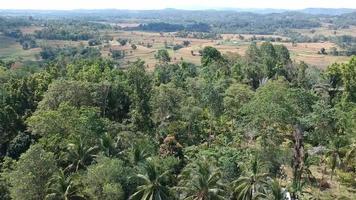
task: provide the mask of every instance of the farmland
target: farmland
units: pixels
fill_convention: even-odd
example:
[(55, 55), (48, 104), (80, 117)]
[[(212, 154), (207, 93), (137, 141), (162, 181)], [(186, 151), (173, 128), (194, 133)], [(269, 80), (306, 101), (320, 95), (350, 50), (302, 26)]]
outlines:
[[(145, 32), (140, 32), (134, 31), (130, 32), (121, 31), (119, 32), (108, 33), (115, 39), (107, 45), (107, 47), (102, 49), (103, 55), (108, 55), (108, 48), (123, 50), (128, 52), (127, 56), (121, 61), (124, 63), (128, 61), (133, 61), (139, 58), (143, 60), (152, 68), (158, 62), (153, 58), (156, 51), (165, 47), (165, 44), (172, 46), (176, 44), (181, 44), (185, 41), (190, 41), (190, 45), (188, 47), (182, 48), (176, 51), (170, 50), (169, 52), (174, 61), (171, 62), (180, 62), (181, 58), (188, 62), (191, 62), (195, 64), (200, 64), (200, 57), (196, 55), (192, 55), (192, 51), (197, 53), (206, 46), (213, 46), (223, 53), (230, 53), (244, 55), (251, 42), (244, 40), (239, 40), (238, 38), (239, 34), (223, 34), (221, 40), (203, 39), (185, 38), (175, 37), (173, 33), (165, 33), (161, 36), (159, 33)], [(329, 49), (332, 47), (338, 47), (333, 43), (329, 42), (311, 43), (299, 43), (295, 46), (290, 42), (288, 43), (272, 42), (274, 44), (281, 44), (286, 46), (290, 50), (293, 61), (304, 61), (309, 64), (317, 67), (321, 69), (325, 69), (325, 67), (335, 62), (343, 62), (348, 60), (348, 56), (341, 56), (321, 55), (317, 52), (322, 48)], [(149, 48), (143, 45), (138, 45), (137, 49), (133, 51), (129, 45), (122, 46), (115, 40), (119, 38), (128, 38), (132, 44), (145, 44), (149, 43), (153, 46)], [(263, 36), (268, 37), (279, 37), (281, 36), (267, 35), (255, 35), (257, 38)], [(242, 34), (245, 39), (249, 39), (254, 35)], [(260, 45), (262, 42), (258, 42)]]
[[(200, 58), (197, 52), (207, 46), (211, 46), (216, 48), (223, 53), (244, 55), (246, 50), (251, 42), (247, 40), (252, 37), (284, 37), (273, 35), (257, 35), (241, 34), (245, 40), (238, 39), (240, 34), (222, 34), (222, 39), (217, 40), (211, 39), (200, 39), (175, 37), (173, 33), (166, 33), (162, 34), (151, 32), (129, 31), (113, 31), (104, 33), (113, 37), (113, 40), (96, 47), (100, 49), (103, 57), (109, 57), (110, 49), (121, 50), (126, 52), (126, 57), (119, 61), (124, 66), (128, 63), (140, 59), (144, 60), (151, 70), (158, 62), (154, 57), (157, 50), (165, 48), (165, 44), (172, 47), (176, 44), (181, 44), (185, 41), (189, 41), (190, 45), (175, 51), (170, 48), (169, 52), (173, 62), (180, 62), (181, 59), (196, 64), (200, 64)], [(337, 45), (331, 42), (307, 43), (299, 43), (295, 46), (290, 42), (271, 42), (274, 44), (280, 44), (284, 45), (290, 50), (292, 59), (296, 61), (303, 61), (318, 68), (323, 69), (327, 66), (335, 62), (343, 62), (348, 60), (348, 56), (334, 56), (317, 54), (321, 48), (329, 49), (332, 47), (337, 47)], [(23, 50), (19, 44), (14, 39), (0, 35), (1, 44), (0, 49), (0, 57), (5, 58), (10, 58), (23, 61), (28, 60), (35, 60), (39, 58), (40, 48), (27, 50)], [(89, 41), (44, 40), (37, 40), (38, 46), (70, 47), (87, 46)], [(116, 40), (120, 38), (129, 39), (130, 43), (122, 47)], [(138, 48), (133, 51), (129, 44), (136, 44)], [(27, 28), (23, 30), (29, 31), (32, 28)], [(151, 44), (151, 47), (147, 47), (147, 44)], [(192, 55), (192, 51), (196, 53)], [(263, 42), (256, 42), (260, 44)]]

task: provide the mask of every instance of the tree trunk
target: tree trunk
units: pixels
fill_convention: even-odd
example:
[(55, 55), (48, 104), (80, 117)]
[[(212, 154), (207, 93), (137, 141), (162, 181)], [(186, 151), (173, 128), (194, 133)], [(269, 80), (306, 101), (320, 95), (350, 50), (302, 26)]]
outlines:
[[(292, 163), (293, 171), (293, 183), (299, 191), (300, 188), (299, 187), (302, 177), (302, 170), (304, 163), (304, 154), (303, 135), (303, 131), (300, 125), (299, 124), (295, 126), (295, 129), (293, 133), (294, 146), (293, 149), (293, 159)], [(297, 191), (294, 191), (293, 197), (294, 199), (298, 199), (298, 195), (296, 195)]]

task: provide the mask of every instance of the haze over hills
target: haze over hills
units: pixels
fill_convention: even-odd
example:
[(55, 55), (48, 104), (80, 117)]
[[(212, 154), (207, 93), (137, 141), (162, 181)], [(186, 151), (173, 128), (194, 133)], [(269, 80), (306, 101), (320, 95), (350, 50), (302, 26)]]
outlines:
[(244, 12), (248, 12), (258, 14), (270, 14), (275, 13), (294, 12), (298, 12), (310, 14), (315, 15), (339, 15), (356, 12), (356, 9), (350, 8), (316, 8), (294, 9), (286, 9), (264, 8), (207, 8), (202, 7), (198, 8), (190, 8), (182, 9), (170, 8), (154, 10), (146, 9), (148, 10), (139, 10), (117, 9), (84, 9), (62, 10), (36, 10), (28, 9), (30, 10), (24, 9), (0, 9), (3, 14), (9, 14), (14, 13), (19, 14), (24, 13), (22, 14), (33, 13), (54, 13), (61, 12), (66, 11), (64, 12), (82, 13), (103, 12), (101, 11), (110, 12), (126, 12), (130, 13), (143, 12), (161, 12), (184, 11), (197, 11), (195, 12), (202, 11), (227, 11)]

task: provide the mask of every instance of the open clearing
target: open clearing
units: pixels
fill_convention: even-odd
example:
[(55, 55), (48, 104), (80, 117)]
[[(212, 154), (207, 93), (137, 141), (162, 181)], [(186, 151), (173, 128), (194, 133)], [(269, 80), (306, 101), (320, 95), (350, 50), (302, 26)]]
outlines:
[(312, 37), (317, 35), (332, 36), (337, 36), (348, 35), (356, 37), (356, 26), (351, 26), (348, 28), (344, 28), (335, 30), (330, 28), (329, 27), (330, 24), (324, 24), (321, 27), (312, 29), (292, 29), (292, 30), (300, 33), (307, 36)]
[[(284, 37), (273, 35), (224, 34), (222, 34), (222, 39), (217, 40), (207, 39), (183, 38), (175, 37), (173, 33), (158, 33), (134, 31), (113, 31), (109, 32), (105, 31), (104, 34), (112, 36), (113, 40), (98, 46), (103, 56), (110, 57), (110, 50), (125, 50), (125, 58), (119, 61), (124, 66), (138, 59), (143, 59), (151, 70), (157, 63), (154, 57), (156, 51), (166, 47), (164, 46), (172, 47), (177, 44), (182, 44), (184, 40), (190, 41), (190, 45), (175, 51), (169, 49), (170, 56), (172, 57), (172, 63), (179, 62), (182, 60), (196, 64), (200, 64), (200, 57), (197, 53), (206, 46), (212, 46), (216, 48), (224, 54), (235, 54), (244, 55), (250, 43), (249, 38), (254, 36), (259, 37), (278, 37), (285, 39)], [(328, 50), (332, 47), (338, 47), (333, 43), (329, 42), (311, 43), (298, 43), (296, 46), (291, 43), (281, 43), (275, 42), (272, 44), (283, 44), (289, 49), (292, 59), (296, 61), (303, 61), (313, 66), (324, 69), (329, 65), (335, 62), (346, 62), (350, 57), (342, 56), (321, 55), (317, 53), (322, 47)], [(23, 50), (20, 44), (14, 39), (0, 35), (0, 59), (6, 58), (19, 61), (28, 60), (35, 60), (39, 58), (38, 55), (42, 49), (38, 48), (27, 50)], [(44, 40), (36, 40), (37, 44), (41, 46), (63, 47), (70, 46), (87, 46), (89, 42), (85, 41)], [(38, 30), (42, 27), (26, 27), (21, 30), (27, 33), (32, 33), (36, 30)], [(122, 47), (117, 41), (118, 38), (128, 39), (129, 43)], [(138, 48), (134, 51), (130, 44), (135, 44)], [(354, 26), (350, 31), (356, 34), (356, 29)], [(242, 35), (244, 39), (240, 39)], [(262, 42), (258, 42), (260, 45)]]
[(22, 46), (14, 39), (12, 38), (6, 37), (0, 34), (0, 59), (11, 60), (19, 61), (26, 60), (36, 60), (36, 55), (38, 55), (41, 50), (40, 48), (36, 48), (28, 50), (23, 50)]
[[(173, 33), (164, 33), (164, 34), (145, 32), (131, 31), (118, 31), (118, 32), (107, 33), (115, 39), (108, 44), (102, 50), (103, 55), (107, 55), (110, 49), (125, 50), (126, 56), (123, 60), (123, 64), (133, 61), (137, 59), (141, 59), (145, 61), (147, 65), (151, 68), (156, 64), (156, 60), (154, 59), (154, 55), (157, 50), (165, 47), (165, 43), (168, 46), (173, 46), (176, 44), (181, 44), (186, 40), (190, 41), (191, 44), (187, 47), (177, 50), (178, 51), (168, 50), (172, 58), (172, 62), (178, 62), (182, 59), (196, 64), (200, 64), (200, 56), (192, 54), (192, 51), (197, 54), (199, 50), (203, 49), (206, 46), (213, 46), (223, 53), (230, 53), (244, 55), (246, 50), (250, 44), (248, 41), (239, 39), (239, 34), (222, 34), (223, 39), (218, 40), (183, 38), (174, 37)], [(333, 43), (329, 42), (311, 43), (299, 43), (296, 45), (292, 45), (292, 43), (281, 43), (275, 42), (272, 44), (284, 44), (290, 51), (292, 59), (296, 61), (302, 61), (322, 69), (335, 62), (346, 62), (350, 57), (342, 56), (321, 55), (317, 53), (321, 48), (329, 49), (332, 47), (338, 47)], [(139, 47), (136, 50), (132, 50), (129, 44), (122, 46), (116, 41), (119, 38), (124, 38), (129, 40), (131, 44), (135, 44)], [(257, 37), (265, 36), (266, 37), (279, 37), (281, 36), (263, 35), (254, 35)], [(246, 39), (254, 36), (243, 34), (242, 36)], [(147, 49), (147, 44), (153, 45)], [(262, 42), (257, 43), (261, 44)]]

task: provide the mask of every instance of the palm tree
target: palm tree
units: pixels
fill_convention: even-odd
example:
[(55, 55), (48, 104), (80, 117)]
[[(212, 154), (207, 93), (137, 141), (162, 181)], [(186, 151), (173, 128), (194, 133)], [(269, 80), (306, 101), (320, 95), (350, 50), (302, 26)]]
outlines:
[(278, 180), (274, 179), (270, 179), (268, 183), (268, 194), (266, 199), (271, 200), (286, 200), (286, 190), (282, 188)]
[(132, 195), (131, 195), (130, 199), (133, 200), (137, 199), (140, 200), (171, 200), (172, 196), (166, 183), (166, 179), (170, 171), (166, 171), (162, 173), (160, 173), (160, 172), (156, 165), (151, 161), (145, 163), (145, 174), (138, 174), (137, 177), (142, 181), (142, 185), (138, 186), (137, 191), (137, 192)]
[(298, 170), (298, 176), (293, 177), (293, 181), (290, 189), (291, 191), (291, 195), (292, 199), (298, 199), (304, 195), (305, 194), (310, 194), (310, 192), (304, 189), (309, 185), (313, 185), (315, 186), (316, 181), (310, 169), (311, 164), (308, 154), (305, 154), (305, 155), (302, 162), (303, 163)]
[(341, 154), (340, 150), (342, 146), (340, 140), (338, 139), (336, 139), (333, 143), (331, 148), (326, 152), (327, 160), (328, 160), (332, 171), (331, 172), (331, 180), (332, 180), (335, 170), (339, 165), (340, 167), (341, 161)]
[(72, 143), (68, 144), (68, 155), (69, 161), (72, 163), (66, 168), (69, 169), (73, 169), (77, 172), (80, 168), (84, 168), (91, 163), (91, 162), (96, 155), (96, 151), (98, 150), (98, 146), (91, 147), (87, 146), (83, 140), (84, 139), (78, 138)]
[(355, 172), (356, 170), (356, 144), (355, 142), (351, 144), (349, 149), (346, 153), (345, 158), (345, 166), (347, 166), (352, 170)]
[(68, 176), (66, 177), (63, 170), (60, 170), (58, 174), (55, 175), (50, 179), (47, 187), (49, 188), (47, 190), (48, 194), (46, 196), (46, 200), (54, 200), (52, 199), (61, 200), (82, 199), (84, 199), (84, 196), (79, 192), (77, 188), (73, 182), (73, 178), (72, 176)]
[(262, 164), (258, 159), (254, 159), (253, 163), (252, 161), (251, 171), (246, 174), (248, 175), (239, 177), (236, 181), (233, 182), (233, 197), (239, 200), (251, 200), (261, 198), (266, 198), (266, 194), (265, 187), (267, 184), (266, 179), (268, 174), (266, 173), (260, 173), (260, 169), (262, 165)]
[(137, 164), (141, 163), (146, 160), (146, 159), (149, 155), (145, 148), (139, 145), (135, 145), (131, 150), (130, 154), (130, 158), (133, 165), (137, 165)]
[(103, 148), (104, 154), (108, 157), (115, 157), (119, 155), (120, 155), (121, 152), (119, 148), (119, 144), (118, 140), (115, 140), (109, 133), (105, 133), (100, 139), (100, 145), (102, 150)]
[(182, 174), (181, 177), (182, 179), (179, 184), (181, 186), (176, 188), (178, 191), (182, 191), (184, 196), (186, 200), (222, 200), (226, 198), (223, 195), (224, 191), (224, 187), (221, 181), (221, 173), (217, 170), (212, 167), (210, 163), (209, 163), (204, 158), (204, 161), (195, 163), (191, 168), (187, 168)]

